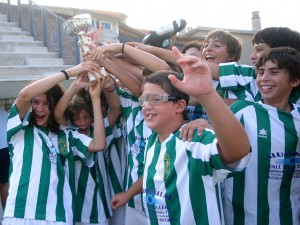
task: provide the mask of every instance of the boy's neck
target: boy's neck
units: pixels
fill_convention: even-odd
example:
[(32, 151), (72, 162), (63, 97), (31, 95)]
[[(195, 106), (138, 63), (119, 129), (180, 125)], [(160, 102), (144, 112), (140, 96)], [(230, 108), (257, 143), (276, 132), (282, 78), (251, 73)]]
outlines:
[(184, 124), (185, 122), (182, 118), (182, 121), (175, 121), (170, 122), (170, 126), (165, 128), (166, 129), (163, 129), (159, 131), (157, 131), (158, 135), (158, 139), (160, 143), (162, 143), (171, 135), (169, 134), (176, 133)]
[(291, 112), (293, 109), (292, 103), (291, 105), (288, 101), (284, 102), (270, 102), (265, 100), (261, 100), (265, 103), (264, 104), (270, 105), (278, 109), (282, 110), (286, 112)]

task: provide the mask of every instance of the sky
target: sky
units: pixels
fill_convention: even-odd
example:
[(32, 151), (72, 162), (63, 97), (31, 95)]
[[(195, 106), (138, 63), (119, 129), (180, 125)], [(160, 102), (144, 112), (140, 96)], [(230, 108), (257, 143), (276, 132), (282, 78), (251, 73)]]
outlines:
[(261, 29), (272, 26), (286, 26), (294, 30), (300, 31), (300, 8), (297, 4), (298, 0), (244, 0), (210, 0), (206, 1), (200, 0), (150, 0), (146, 1), (142, 0), (77, 0), (32, 0), (39, 5), (47, 5), (69, 7), (87, 9), (93, 9), (107, 11), (120, 12), (127, 15), (126, 24), (133, 28), (139, 29), (154, 30), (164, 25), (168, 24), (177, 19), (185, 19), (187, 23), (187, 27), (195, 28), (199, 26), (228, 29), (247, 30), (252, 30), (252, 24), (251, 20), (253, 11), (258, 11), (261, 19)]

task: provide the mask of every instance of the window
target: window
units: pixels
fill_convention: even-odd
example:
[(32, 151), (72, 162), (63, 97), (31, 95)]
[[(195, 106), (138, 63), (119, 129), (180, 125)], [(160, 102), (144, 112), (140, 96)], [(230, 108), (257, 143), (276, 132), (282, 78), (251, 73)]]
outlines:
[(103, 27), (104, 30), (111, 30), (111, 24), (110, 23), (104, 22), (102, 21), (101, 23)]

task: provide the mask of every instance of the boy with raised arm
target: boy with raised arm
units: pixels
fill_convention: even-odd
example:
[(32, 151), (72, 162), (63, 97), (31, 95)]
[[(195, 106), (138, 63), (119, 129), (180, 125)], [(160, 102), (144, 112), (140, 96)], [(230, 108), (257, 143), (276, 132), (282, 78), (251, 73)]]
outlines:
[[(201, 62), (199, 58), (193, 56), (183, 55), (174, 47), (173, 50), (184, 73), (184, 77), (175, 72), (169, 71), (159, 71), (148, 76), (145, 80), (139, 100), (147, 126), (155, 131), (150, 137), (146, 145), (145, 154), (145, 166), (143, 176), (129, 190), (118, 195), (112, 200), (112, 207), (118, 207), (124, 204), (136, 194), (142, 192), (143, 196), (143, 202), (149, 224), (209, 224), (219, 225), (222, 221), (219, 202), (217, 196), (215, 186), (218, 182), (223, 181), (232, 170), (242, 170), (247, 166), (249, 159), (249, 142), (243, 127), (230, 111), (215, 90), (212, 85), (210, 72), (206, 64)], [(180, 129), (185, 123), (184, 112), (189, 99), (189, 95), (194, 96), (205, 108), (215, 130), (205, 130), (201, 136), (194, 135), (192, 142), (184, 142), (179, 137)]]

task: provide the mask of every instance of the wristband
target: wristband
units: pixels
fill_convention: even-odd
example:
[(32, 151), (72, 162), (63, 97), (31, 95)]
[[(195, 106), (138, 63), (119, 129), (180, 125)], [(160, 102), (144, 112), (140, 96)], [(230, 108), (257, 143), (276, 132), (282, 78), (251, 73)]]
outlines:
[(68, 79), (69, 81), (69, 76), (65, 70), (61, 70), (61, 71), (65, 76), (67, 81)]

